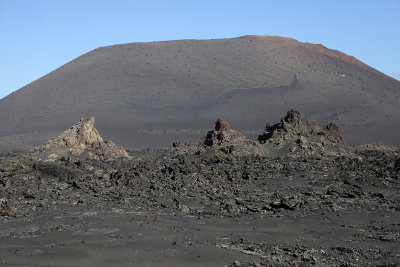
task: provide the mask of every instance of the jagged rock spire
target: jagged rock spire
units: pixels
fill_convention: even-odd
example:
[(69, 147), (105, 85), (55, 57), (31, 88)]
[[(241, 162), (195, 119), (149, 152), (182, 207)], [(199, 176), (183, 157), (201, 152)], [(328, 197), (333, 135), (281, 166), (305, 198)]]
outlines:
[(200, 145), (209, 149), (215, 149), (223, 151), (229, 154), (233, 153), (245, 155), (246, 154), (263, 154), (262, 150), (257, 142), (249, 140), (243, 135), (240, 132), (233, 130), (227, 122), (221, 119), (217, 119), (214, 129), (208, 132), (206, 136), (201, 139)]
[(333, 151), (346, 151), (346, 146), (343, 137), (342, 137), (338, 128), (333, 122), (325, 126), (309, 122), (305, 115), (301, 114), (295, 110), (289, 110), (285, 117), (281, 119), (280, 123), (274, 124), (269, 123), (268, 122), (262, 135), (259, 135), (258, 140), (261, 144), (278, 144), (277, 146), (286, 144), (291, 141), (293, 141), (299, 145), (301, 149), (306, 150), (325, 152), (329, 153)]
[(215, 128), (211, 131), (209, 131), (205, 138), (204, 143), (205, 146), (221, 145), (221, 144), (230, 142), (235, 140), (242, 139), (246, 139), (246, 137), (244, 136), (239, 132), (232, 130), (229, 124), (225, 121), (219, 118), (217, 120), (215, 124)]
[(57, 137), (51, 139), (42, 146), (34, 148), (33, 152), (43, 159), (43, 155), (48, 160), (56, 159), (62, 156), (72, 155), (73, 156), (81, 156), (98, 158), (104, 160), (114, 159), (118, 157), (129, 158), (128, 154), (124, 149), (117, 146), (112, 142), (103, 140), (94, 125), (94, 117), (83, 118), (76, 124)]

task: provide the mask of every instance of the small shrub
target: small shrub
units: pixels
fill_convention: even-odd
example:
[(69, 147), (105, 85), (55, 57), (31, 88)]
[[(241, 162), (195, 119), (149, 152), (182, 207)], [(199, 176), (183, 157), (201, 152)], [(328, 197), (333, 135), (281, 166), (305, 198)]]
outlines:
[(18, 169), (25, 169), (26, 167), (25, 165), (20, 162), (16, 162), (6, 169), (6, 171), (14, 171)]
[(328, 157), (320, 154), (320, 153), (315, 152), (311, 154), (308, 157), (309, 159), (314, 160), (328, 160)]
[(222, 162), (223, 161), (227, 158), (227, 154), (221, 151), (218, 151), (217, 153), (216, 151), (215, 158), (218, 162)]

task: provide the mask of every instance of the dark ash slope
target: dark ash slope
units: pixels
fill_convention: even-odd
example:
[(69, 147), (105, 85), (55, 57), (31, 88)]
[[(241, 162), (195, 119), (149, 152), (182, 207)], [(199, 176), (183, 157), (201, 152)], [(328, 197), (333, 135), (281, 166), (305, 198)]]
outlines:
[(39, 144), (50, 137), (56, 135), (82, 117), (96, 116), (98, 129), (107, 137), (126, 147), (156, 147), (165, 146), (176, 140), (187, 141), (197, 140), (218, 116), (231, 122), (231, 126), (254, 138), (259, 134), (267, 121), (277, 121), (286, 110), (294, 108), (306, 114), (313, 120), (323, 123), (333, 121), (339, 126), (349, 143), (381, 142), (398, 145), (400, 133), (400, 83), (393, 79), (340, 52), (328, 49), (323, 46), (299, 42), (288, 38), (264, 36), (246, 36), (241, 38), (210, 40), (188, 40), (146, 43), (137, 43), (98, 48), (80, 57), (0, 100), (0, 146), (24, 147)]

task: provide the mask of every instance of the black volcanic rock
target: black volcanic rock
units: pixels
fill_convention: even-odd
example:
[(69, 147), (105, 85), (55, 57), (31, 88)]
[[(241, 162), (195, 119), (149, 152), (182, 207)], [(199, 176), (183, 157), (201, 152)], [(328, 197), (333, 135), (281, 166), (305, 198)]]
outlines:
[(246, 137), (244, 136), (240, 133), (231, 129), (230, 125), (228, 123), (221, 119), (217, 119), (214, 129), (208, 132), (209, 133), (205, 136), (204, 145), (210, 147), (211, 147), (215, 145), (222, 145), (227, 143), (234, 142), (241, 140), (246, 140)]
[(400, 158), (398, 158), (395, 163), (395, 170), (398, 172), (400, 172)]
[(251, 154), (256, 154), (260, 155), (263, 154), (262, 150), (256, 141), (249, 140), (243, 135), (240, 132), (233, 130), (227, 122), (221, 119), (217, 119), (215, 124), (215, 128), (207, 133), (207, 135), (201, 138), (200, 145), (205, 147), (208, 149), (216, 149), (221, 150), (229, 154), (233, 153), (246, 155)]
[[(246, 140), (242, 138), (223, 122), (219, 120), (211, 136), (230, 132), (232, 138), (214, 144), (202, 154), (182, 153), (181, 147), (165, 149), (150, 149), (130, 151), (130, 160), (118, 158), (106, 162), (97, 158), (86, 158), (83, 153), (74, 159), (63, 158), (55, 162), (38, 162), (17, 152), (0, 152), (0, 185), (1, 259), (4, 264), (28, 265), (34, 260), (36, 265), (55, 265), (64, 254), (68, 266), (85, 265), (88, 261), (100, 265), (115, 265), (115, 258), (121, 266), (132, 262), (132, 251), (139, 254), (145, 244), (146, 253), (139, 263), (146, 266), (172, 261), (179, 266), (212, 264), (220, 266), (303, 266), (323, 264), (335, 266), (376, 266), (398, 262), (400, 204), (400, 173), (395, 170), (400, 150), (372, 150), (358, 151), (360, 159), (345, 155), (324, 160), (311, 160), (307, 154), (296, 157), (270, 157), (240, 153), (224, 154), (223, 149)], [(80, 143), (94, 150), (102, 143), (94, 130), (77, 127), (65, 135), (62, 147), (74, 147)], [(285, 129), (303, 128), (308, 123), (292, 112)], [(109, 250), (104, 259), (105, 248)]]
[(275, 124), (267, 123), (264, 133), (258, 137), (258, 141), (262, 144), (271, 144), (280, 147), (284, 146), (287, 144), (294, 143), (298, 145), (291, 148), (293, 153), (298, 146), (303, 151), (311, 151), (326, 154), (336, 153), (339, 152), (344, 153), (348, 150), (339, 130), (337, 126), (333, 123), (331, 123), (325, 126), (309, 122), (305, 115), (301, 114), (295, 110), (289, 110), (285, 117), (281, 119), (280, 123)]

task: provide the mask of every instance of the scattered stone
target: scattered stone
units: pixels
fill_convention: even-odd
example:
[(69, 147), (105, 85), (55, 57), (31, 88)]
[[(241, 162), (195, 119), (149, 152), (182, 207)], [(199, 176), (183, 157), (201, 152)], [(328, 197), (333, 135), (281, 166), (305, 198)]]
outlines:
[(18, 216), (18, 212), (16, 208), (11, 205), (10, 202), (12, 201), (11, 199), (1, 198), (0, 199), (0, 216), (14, 217), (14, 218)]
[(180, 141), (177, 141), (173, 143), (173, 147), (180, 147), (181, 145)]
[(400, 159), (399, 157), (396, 161), (394, 166), (396, 171), (399, 172), (400, 172)]

